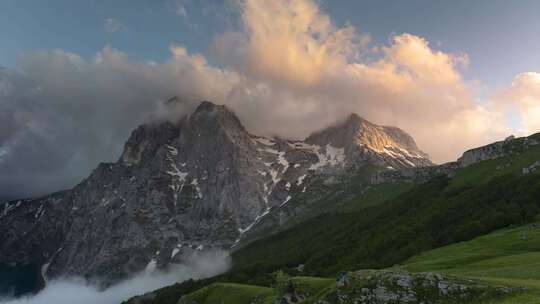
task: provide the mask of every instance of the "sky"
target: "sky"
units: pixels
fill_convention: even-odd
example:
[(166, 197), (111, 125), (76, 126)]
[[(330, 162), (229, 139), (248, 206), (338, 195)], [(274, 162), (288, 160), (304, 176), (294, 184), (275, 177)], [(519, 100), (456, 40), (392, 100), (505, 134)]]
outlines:
[[(180, 1), (168, 0), (118, 0), (112, 1), (100, 0), (82, 1), (60, 0), (41, 1), (19, 0), (3, 0), (0, 4), (0, 27), (2, 31), (0, 38), (0, 65), (14, 67), (20, 54), (36, 50), (61, 49), (87, 57), (92, 56), (106, 45), (128, 52), (130, 56), (143, 60), (162, 61), (169, 57), (169, 47), (173, 42), (184, 45), (192, 52), (201, 52), (208, 58), (208, 47), (215, 36), (228, 29), (238, 26), (240, 14), (235, 9), (235, 1), (227, 0)], [(353, 1), (338, 0), (318, 2), (337, 25), (350, 24), (361, 31), (369, 34), (376, 43), (386, 43), (392, 34), (409, 33), (426, 38), (434, 47), (453, 52), (466, 52), (472, 61), (465, 74), (468, 79), (480, 79), (489, 87), (506, 85), (517, 74), (527, 70), (540, 70), (540, 40), (538, 36), (540, 32), (540, 2), (533, 0), (520, 0), (510, 4), (504, 0), (474, 0), (437, 1), (421, 0), (393, 1), (365, 0)], [(107, 22), (110, 18), (119, 28), (107, 30)]]
[[(540, 1), (526, 0), (510, 2), (501, 0), (409, 1), (238, 0), (88, 1), (55, 0), (47, 1), (5, 0), (0, 2), (0, 198), (35, 196), (70, 187), (89, 174), (99, 162), (116, 161), (131, 131), (139, 124), (157, 119), (176, 119), (200, 100), (207, 99), (232, 107), (250, 131), (264, 135), (301, 138), (354, 112), (375, 123), (398, 126), (411, 134), (423, 150), (439, 163), (454, 160), (465, 150), (502, 139), (510, 134), (527, 135), (540, 130)], [(180, 96), (186, 103), (179, 109), (165, 109), (162, 101), (174, 95)]]

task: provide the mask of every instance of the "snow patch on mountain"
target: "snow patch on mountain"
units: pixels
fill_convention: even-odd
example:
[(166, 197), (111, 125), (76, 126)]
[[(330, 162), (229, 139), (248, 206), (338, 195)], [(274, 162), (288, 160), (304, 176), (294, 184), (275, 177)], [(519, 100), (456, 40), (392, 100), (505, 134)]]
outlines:
[(336, 166), (344, 164), (345, 157), (344, 148), (338, 148), (334, 147), (329, 144), (325, 145), (327, 146), (321, 147), (312, 146), (312, 148), (319, 160), (318, 162), (311, 165), (310, 168), (312, 170), (317, 170), (324, 167), (329, 166)]

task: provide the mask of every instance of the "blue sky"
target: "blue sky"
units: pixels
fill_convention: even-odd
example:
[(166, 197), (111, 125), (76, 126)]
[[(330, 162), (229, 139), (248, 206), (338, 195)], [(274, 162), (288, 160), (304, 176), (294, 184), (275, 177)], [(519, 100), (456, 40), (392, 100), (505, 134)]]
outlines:
[[(0, 4), (0, 64), (12, 67), (21, 53), (39, 49), (62, 49), (87, 57), (93, 56), (106, 45), (122, 50), (137, 59), (159, 61), (170, 57), (169, 46), (173, 44), (182, 44), (192, 52), (200, 52), (208, 56), (208, 47), (214, 37), (226, 30), (233, 30), (238, 26), (239, 13), (235, 12), (231, 1), (173, 1), (124, 0), (110, 1), (101, 0), (87, 1), (59, 0), (40, 1), (18, 0), (3, 0)], [(321, 6), (338, 26), (350, 24), (362, 32), (368, 33), (377, 44), (387, 43), (391, 35), (405, 32), (424, 37), (431, 43), (431, 47), (449, 52), (466, 52), (470, 59), (470, 67), (463, 72), (467, 79), (478, 79), (491, 88), (509, 83), (518, 72), (540, 69), (540, 1), (524, 0), (510, 2), (502, 0), (479, 0), (431, 1), (427, 0), (385, 1), (372, 0), (350, 1), (320, 1)], [(104, 24), (109, 17), (115, 19), (122, 27), (118, 32), (107, 32)], [(186, 15), (177, 14), (178, 3), (185, 8)]]
[(431, 46), (449, 52), (466, 52), (470, 59), (469, 71), (465, 74), (471, 78), (477, 78), (490, 85), (505, 85), (518, 73), (530, 70), (540, 70), (540, 1), (528, 0), (513, 1), (497, 0), (474, 0), (430, 1), (426, 0), (384, 1), (371, 0), (369, 1), (337, 1), (341, 5), (331, 5), (331, 0), (325, 6), (335, 20), (346, 20), (359, 29), (372, 35), (374, 40), (383, 43), (390, 34), (405, 32), (424, 37), (431, 42)]
[[(189, 15), (183, 16), (177, 14), (178, 5), (176, 1), (147, 1), (143, 0), (113, 1), (96, 0), (90, 1), (55, 0), (47, 1), (7, 0), (0, 3), (0, 26), (2, 30), (0, 41), (0, 62), (5, 65), (13, 66), (21, 53), (38, 49), (61, 49), (87, 57), (92, 56), (106, 45), (122, 50), (137, 59), (159, 61), (170, 57), (169, 46), (173, 44), (182, 44), (194, 52), (205, 52), (213, 36), (221, 31), (226, 22), (227, 13), (223, 9), (226, 5), (220, 1), (190, 2), (185, 5)], [(108, 32), (104, 25), (109, 17), (121, 24), (121, 28), (115, 32)]]

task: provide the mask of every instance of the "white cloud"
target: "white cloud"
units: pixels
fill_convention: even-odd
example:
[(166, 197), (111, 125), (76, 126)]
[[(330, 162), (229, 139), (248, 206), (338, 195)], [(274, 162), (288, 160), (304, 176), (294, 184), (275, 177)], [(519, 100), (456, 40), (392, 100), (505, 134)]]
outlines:
[(174, 283), (183, 281), (189, 279), (198, 279), (213, 276), (226, 271), (230, 266), (230, 258), (226, 252), (218, 251), (195, 255), (191, 257), (185, 264), (172, 265), (171, 270), (152, 273), (142, 273), (132, 278), (111, 287), (103, 291), (98, 290), (95, 286), (89, 285), (81, 278), (62, 279), (53, 281), (48, 283), (46, 288), (35, 295), (30, 297), (11, 300), (6, 299), (4, 300), (0, 299), (0, 304), (70, 304), (74, 303), (83, 304), (118, 304), (136, 295), (140, 295)]
[[(301, 137), (316, 129), (327, 125), (351, 112), (355, 112), (376, 123), (396, 125), (411, 133), (425, 150), (437, 161), (453, 160), (466, 148), (486, 143), (505, 134), (505, 128), (490, 128), (485, 125), (497, 125), (500, 117), (475, 103), (459, 71), (459, 67), (466, 67), (468, 60), (466, 54), (450, 54), (432, 49), (426, 39), (410, 34), (394, 35), (389, 45), (371, 47), (368, 36), (351, 27), (337, 28), (326, 15), (322, 13), (315, 2), (306, 0), (292, 1), (283, 0), (273, 1), (245, 0), (243, 4), (244, 29), (240, 32), (228, 32), (217, 38), (212, 50), (243, 79), (232, 90), (226, 102), (238, 111), (250, 128), (267, 133), (275, 133), (286, 136)], [(375, 61), (364, 58), (380, 58)]]
[(506, 111), (515, 111), (520, 114), (521, 124), (519, 131), (521, 135), (528, 134), (540, 131), (540, 73), (532, 72), (526, 72), (518, 75), (514, 78), (510, 87), (500, 90), (493, 98), (495, 105), (499, 110)]

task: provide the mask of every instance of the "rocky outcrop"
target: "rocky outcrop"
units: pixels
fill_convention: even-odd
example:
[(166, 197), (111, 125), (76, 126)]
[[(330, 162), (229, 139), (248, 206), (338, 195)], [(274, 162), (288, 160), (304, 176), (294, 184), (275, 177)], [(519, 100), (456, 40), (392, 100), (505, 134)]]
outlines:
[(458, 169), (462, 168), (459, 162), (449, 162), (441, 165), (421, 167), (409, 168), (398, 170), (381, 170), (371, 175), (370, 182), (372, 184), (391, 183), (407, 181), (414, 182), (424, 182), (436, 176), (445, 175), (452, 176)]
[(457, 278), (433, 273), (410, 273), (398, 271), (387, 271), (363, 270), (345, 274), (339, 278), (335, 292), (330, 294), (324, 299), (319, 300), (315, 303), (368, 303), (372, 304), (413, 303), (468, 303), (474, 301), (495, 299), (503, 297), (519, 290), (506, 287), (495, 287), (474, 280)]
[(493, 159), (502, 156), (504, 152), (503, 146), (504, 142), (497, 142), (492, 144), (478, 148), (469, 150), (463, 153), (462, 157), (459, 158), (458, 161), (463, 168), (470, 165), (484, 160)]
[(516, 138), (512, 136), (507, 137), (504, 141), (497, 142), (484, 146), (466, 151), (458, 160), (461, 167), (466, 167), (472, 164), (485, 160), (493, 159), (528, 149), (533, 146), (536, 146), (539, 142), (537, 133), (528, 137)]
[(228, 248), (237, 242), (266, 216), (277, 214), (298, 194), (319, 190), (308, 187), (308, 181), (316, 179), (332, 182), (367, 164), (380, 170), (387, 167), (406, 168), (432, 165), (426, 155), (419, 150), (411, 137), (397, 128), (376, 126), (354, 115), (343, 123), (314, 134), (304, 141), (297, 141), (257, 136), (247, 132), (236, 115), (224, 106), (203, 102), (193, 113), (175, 122), (158, 122), (141, 126), (132, 133), (119, 160), (114, 163), (102, 163), (83, 181), (72, 189), (38, 199), (9, 202), (0, 205), (0, 264), (15, 268), (24, 265), (37, 265), (42, 279), (61, 276), (83, 276), (105, 287), (124, 278), (130, 274), (149, 269), (166, 267), (170, 263), (180, 262), (195, 251)]

